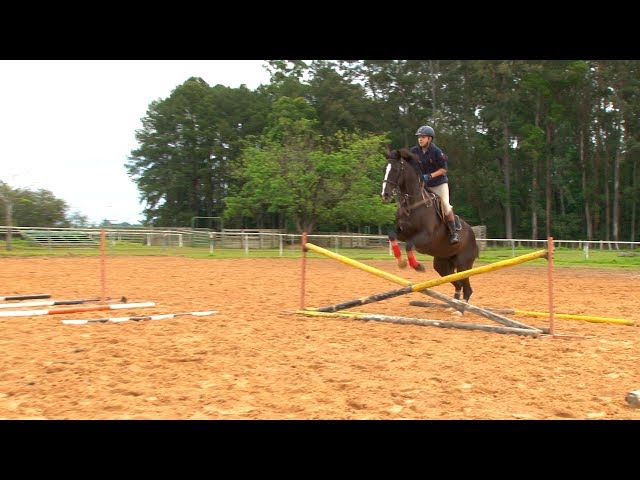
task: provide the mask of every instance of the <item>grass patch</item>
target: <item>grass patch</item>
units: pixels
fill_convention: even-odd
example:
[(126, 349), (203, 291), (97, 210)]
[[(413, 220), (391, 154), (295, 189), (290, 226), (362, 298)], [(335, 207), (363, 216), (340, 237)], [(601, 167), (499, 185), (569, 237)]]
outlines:
[[(215, 248), (211, 251), (209, 247), (148, 246), (138, 243), (117, 241), (119, 242), (107, 242), (106, 256), (178, 256), (201, 259), (268, 258), (286, 258), (297, 259), (301, 258), (300, 246), (287, 246), (282, 249), (262, 249), (252, 248), (247, 251), (237, 248)], [(554, 266), (627, 269), (640, 270), (640, 253), (629, 250), (601, 250), (591, 249), (587, 256), (583, 250), (561, 247), (554, 250)], [(99, 247), (58, 248), (32, 247), (22, 240), (13, 240), (11, 251), (7, 251), (5, 241), (0, 241), (0, 258), (27, 256), (98, 256), (102, 253)], [(475, 265), (498, 262), (540, 250), (531, 248), (518, 247), (514, 248), (506, 247), (504, 248), (489, 248), (482, 251)], [(358, 261), (375, 260), (384, 260), (395, 261), (387, 248), (343, 248), (337, 249), (327, 248), (332, 251)], [(532, 265), (546, 265), (546, 259), (537, 259), (526, 263)], [(431, 263), (431, 256), (418, 254), (418, 260)], [(327, 258), (314, 252), (307, 252), (307, 258)]]

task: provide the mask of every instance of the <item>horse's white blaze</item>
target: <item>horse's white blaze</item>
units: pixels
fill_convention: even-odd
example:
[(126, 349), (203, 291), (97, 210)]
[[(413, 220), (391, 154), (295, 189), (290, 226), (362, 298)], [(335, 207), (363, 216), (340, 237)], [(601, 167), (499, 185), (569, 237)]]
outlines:
[(391, 164), (389, 163), (388, 162), (386, 169), (382, 185), (382, 188), (381, 195), (383, 195), (385, 190), (386, 185), (388, 176), (390, 172), (391, 168)]

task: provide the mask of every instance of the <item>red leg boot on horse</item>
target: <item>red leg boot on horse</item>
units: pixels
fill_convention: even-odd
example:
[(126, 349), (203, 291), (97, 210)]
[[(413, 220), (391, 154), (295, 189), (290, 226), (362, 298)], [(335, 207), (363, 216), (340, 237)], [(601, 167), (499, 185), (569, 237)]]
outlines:
[(407, 260), (403, 259), (397, 240), (397, 236), (395, 232), (391, 232), (388, 236), (392, 249), (394, 255), (400, 268), (406, 268), (407, 264)]

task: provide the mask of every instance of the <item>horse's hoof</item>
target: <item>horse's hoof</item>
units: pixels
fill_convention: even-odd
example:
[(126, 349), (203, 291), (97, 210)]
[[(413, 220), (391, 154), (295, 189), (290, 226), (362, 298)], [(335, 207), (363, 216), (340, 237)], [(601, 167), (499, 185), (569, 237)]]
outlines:
[(416, 271), (424, 272), (426, 270), (424, 266), (421, 264), (417, 264), (417, 266), (415, 268)]
[(408, 263), (407, 261), (403, 259), (404, 260), (398, 260), (398, 264), (399, 268), (403, 269), (407, 267)]

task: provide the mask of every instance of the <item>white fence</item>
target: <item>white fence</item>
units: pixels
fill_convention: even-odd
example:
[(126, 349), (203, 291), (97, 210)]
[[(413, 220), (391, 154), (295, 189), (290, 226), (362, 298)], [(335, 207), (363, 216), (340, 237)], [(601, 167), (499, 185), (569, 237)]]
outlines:
[[(224, 230), (219, 232), (202, 229), (179, 228), (173, 229), (153, 229), (145, 228), (135, 229), (105, 228), (105, 235), (108, 246), (132, 244), (140, 246), (169, 248), (204, 247), (212, 251), (216, 249), (243, 249), (247, 254), (251, 250), (278, 249), (281, 255), (288, 249), (300, 249), (301, 234), (282, 233), (271, 230)], [(44, 228), (0, 226), (0, 241), (6, 240), (9, 231), (13, 240), (21, 240), (31, 248), (95, 248), (100, 242), (102, 228)], [(342, 249), (378, 249), (389, 250), (388, 236), (380, 235), (345, 234), (308, 234), (308, 242), (336, 251)], [(573, 240), (554, 239), (554, 248), (562, 247), (587, 250), (632, 250), (640, 248), (640, 242), (624, 242)], [(532, 248), (546, 248), (547, 239), (500, 239), (484, 238), (484, 226), (473, 227), (479, 242), (481, 249), (510, 247), (514, 250), (519, 247)], [(90, 241), (78, 241), (79, 236)]]

